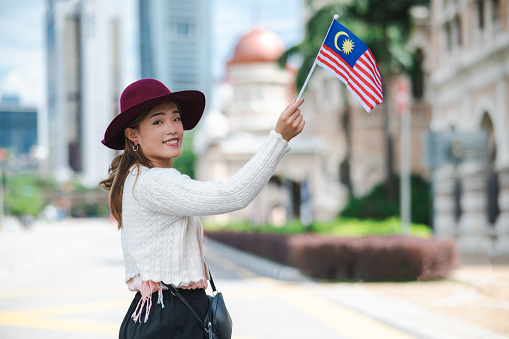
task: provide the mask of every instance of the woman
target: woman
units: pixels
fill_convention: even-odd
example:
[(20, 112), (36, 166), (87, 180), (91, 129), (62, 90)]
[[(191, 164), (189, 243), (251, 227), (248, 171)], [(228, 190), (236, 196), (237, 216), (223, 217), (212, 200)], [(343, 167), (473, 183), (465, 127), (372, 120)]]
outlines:
[[(247, 206), (267, 183), (281, 158), (289, 151), (288, 142), (302, 131), (305, 123), (299, 109), (303, 100), (296, 101), (283, 111), (275, 127), (259, 150), (247, 164), (226, 182), (202, 182), (191, 179), (172, 168), (172, 160), (180, 155), (184, 131), (194, 128), (202, 116), (205, 105), (205, 96), (199, 91), (170, 92), (159, 80), (143, 79), (128, 86), (120, 97), (121, 113), (115, 117), (106, 130), (103, 144), (110, 148), (125, 151), (114, 159), (109, 169), (109, 178), (101, 182), (100, 186), (110, 191), (110, 209), (122, 231), (121, 235), (125, 269), (125, 280), (130, 290), (137, 292), (120, 328), (120, 338), (204, 338), (204, 332), (187, 308), (167, 290), (166, 285), (171, 284), (185, 297), (201, 318), (205, 318), (208, 302), (205, 290), (208, 285), (208, 272), (203, 255), (203, 231), (199, 216), (225, 213), (241, 209)], [(154, 301), (162, 306), (153, 306)]]

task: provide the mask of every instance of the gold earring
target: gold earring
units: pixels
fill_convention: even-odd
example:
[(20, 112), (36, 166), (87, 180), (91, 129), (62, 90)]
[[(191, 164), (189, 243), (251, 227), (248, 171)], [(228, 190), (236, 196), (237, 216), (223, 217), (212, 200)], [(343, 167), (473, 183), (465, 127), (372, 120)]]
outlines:
[(135, 144), (132, 148), (134, 152), (137, 152), (139, 148), (139, 145), (137, 144)]

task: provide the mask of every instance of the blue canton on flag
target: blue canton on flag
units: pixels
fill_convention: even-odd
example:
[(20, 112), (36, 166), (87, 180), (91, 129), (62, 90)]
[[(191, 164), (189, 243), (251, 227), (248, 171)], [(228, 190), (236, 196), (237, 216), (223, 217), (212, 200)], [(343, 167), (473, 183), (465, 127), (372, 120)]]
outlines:
[(367, 112), (369, 112), (377, 105), (383, 102), (382, 86), (380, 74), (373, 56), (367, 45), (363, 43), (360, 39), (334, 19), (332, 24), (315, 61), (315, 63), (332, 73), (346, 85), (348, 90), (356, 97)]

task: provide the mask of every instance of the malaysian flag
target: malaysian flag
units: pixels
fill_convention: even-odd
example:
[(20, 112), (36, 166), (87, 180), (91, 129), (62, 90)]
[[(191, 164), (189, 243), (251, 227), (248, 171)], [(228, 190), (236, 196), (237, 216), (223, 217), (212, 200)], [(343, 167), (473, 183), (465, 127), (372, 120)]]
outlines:
[(366, 111), (369, 112), (377, 105), (383, 102), (382, 86), (380, 74), (376, 65), (376, 61), (368, 47), (355, 35), (334, 19), (330, 27), (327, 35), (316, 58), (315, 63), (330, 72), (344, 83), (349, 91), (356, 96), (359, 101)]

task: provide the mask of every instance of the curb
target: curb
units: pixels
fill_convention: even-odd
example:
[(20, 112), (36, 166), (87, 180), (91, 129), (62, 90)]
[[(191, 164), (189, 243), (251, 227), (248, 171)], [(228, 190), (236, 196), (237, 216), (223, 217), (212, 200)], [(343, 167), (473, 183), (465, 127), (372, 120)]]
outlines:
[(273, 262), (269, 260), (224, 244), (210, 238), (206, 236), (205, 246), (234, 262), (259, 275), (271, 278), (276, 280), (298, 282), (311, 282), (312, 280), (304, 275), (296, 268)]

